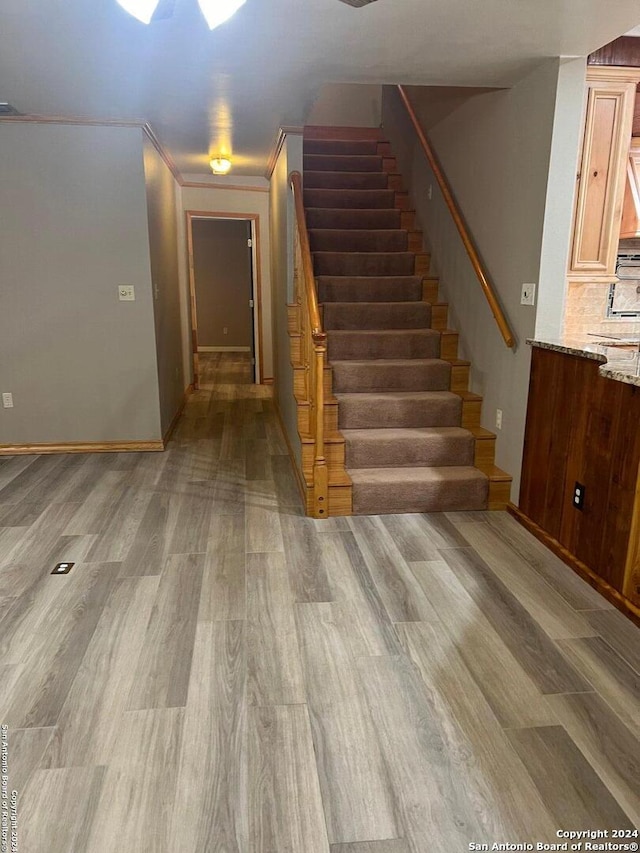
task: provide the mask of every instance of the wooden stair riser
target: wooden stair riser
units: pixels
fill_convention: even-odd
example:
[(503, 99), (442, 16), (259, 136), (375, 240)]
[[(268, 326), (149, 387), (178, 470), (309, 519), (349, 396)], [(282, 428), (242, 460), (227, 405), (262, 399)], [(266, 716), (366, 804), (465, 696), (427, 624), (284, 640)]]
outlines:
[(420, 276), (424, 276), (428, 274), (430, 265), (430, 253), (421, 251), (415, 254), (415, 258), (414, 275)]
[(382, 167), (384, 172), (391, 173), (397, 173), (397, 159), (393, 156), (383, 156), (382, 161)]
[(411, 252), (423, 252), (423, 232), (419, 230), (408, 231), (408, 237), (407, 250)]
[(389, 157), (393, 156), (390, 143), (385, 141), (386, 142), (378, 142), (377, 147), (377, 152), (378, 156)]
[(404, 210), (409, 210), (410, 203), (409, 196), (407, 192), (396, 192), (395, 195), (394, 205), (395, 209)]
[(511, 500), (511, 487), (512, 477), (507, 479), (501, 480), (494, 480), (490, 478), (489, 483), (489, 488), (488, 509), (491, 511), (504, 511), (507, 507)]
[(453, 361), (458, 358), (458, 345), (459, 337), (457, 332), (449, 329), (441, 331), (441, 335), (440, 358)]
[(388, 173), (387, 188), (393, 190), (397, 192), (404, 192), (405, 190), (402, 175), (394, 173)]
[(416, 218), (416, 214), (415, 210), (401, 209), (400, 223), (400, 227), (405, 230), (411, 231), (415, 228)]
[(422, 296), (423, 300), (433, 304), (438, 302), (439, 280), (434, 277), (423, 277), (423, 292)]
[(455, 393), (467, 391), (469, 386), (470, 365), (452, 365), (451, 371), (450, 390)]
[(448, 303), (435, 303), (431, 302), (431, 328), (435, 330), (442, 331), (448, 328)]
[(486, 474), (489, 474), (495, 465), (495, 450), (496, 436), (480, 437), (476, 436), (475, 443), (474, 466)]
[(463, 428), (470, 429), (480, 427), (481, 423), (481, 419), (482, 399), (463, 399), (462, 408), (462, 420), (461, 425)]
[(350, 516), (353, 512), (353, 506), (352, 493), (353, 489), (351, 485), (329, 486), (329, 511), (330, 516)]

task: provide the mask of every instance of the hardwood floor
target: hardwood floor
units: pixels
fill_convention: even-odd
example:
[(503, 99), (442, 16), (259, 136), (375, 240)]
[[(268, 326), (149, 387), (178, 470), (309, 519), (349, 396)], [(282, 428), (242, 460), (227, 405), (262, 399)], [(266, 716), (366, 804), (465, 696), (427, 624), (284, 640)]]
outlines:
[[(9, 789), (18, 789), (19, 853), (379, 853), (457, 853), (477, 842), (558, 842), (557, 829), (630, 829), (640, 823), (640, 632), (503, 512), (366, 517), (318, 521), (304, 517), (269, 389), (251, 385), (244, 355), (202, 355), (202, 389), (192, 395), (167, 452), (6, 458), (0, 463), (0, 723), (8, 726)], [(65, 559), (77, 563), (68, 576), (51, 577), (53, 565)]]

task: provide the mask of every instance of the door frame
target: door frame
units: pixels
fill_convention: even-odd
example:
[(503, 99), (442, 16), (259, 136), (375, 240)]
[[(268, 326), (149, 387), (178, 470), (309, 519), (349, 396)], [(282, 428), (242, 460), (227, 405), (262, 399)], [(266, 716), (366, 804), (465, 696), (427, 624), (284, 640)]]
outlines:
[(252, 247), (251, 297), (253, 301), (253, 350), (255, 361), (255, 383), (264, 385), (263, 374), (262, 292), (260, 260), (261, 256), (260, 237), (260, 215), (256, 213), (238, 213), (234, 212), (185, 210), (190, 297), (192, 359), (195, 389), (199, 388), (197, 321), (197, 315), (192, 224), (193, 220), (209, 219), (226, 220), (241, 220), (250, 222)]

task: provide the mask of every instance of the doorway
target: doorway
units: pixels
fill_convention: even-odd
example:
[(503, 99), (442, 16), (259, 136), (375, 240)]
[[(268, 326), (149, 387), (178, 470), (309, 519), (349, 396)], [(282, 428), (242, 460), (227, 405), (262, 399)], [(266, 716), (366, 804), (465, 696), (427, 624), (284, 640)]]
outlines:
[(252, 382), (259, 383), (261, 370), (258, 306), (259, 302), (258, 249), (258, 224), (256, 216), (233, 214), (188, 212), (188, 238), (191, 302), (194, 387), (198, 389), (201, 371), (200, 362), (204, 353), (241, 353), (251, 360)]

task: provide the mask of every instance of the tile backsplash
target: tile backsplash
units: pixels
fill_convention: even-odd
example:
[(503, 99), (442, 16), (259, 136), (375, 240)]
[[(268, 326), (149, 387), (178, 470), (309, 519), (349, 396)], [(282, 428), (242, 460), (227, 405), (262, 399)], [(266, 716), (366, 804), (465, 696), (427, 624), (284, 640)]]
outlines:
[[(610, 287), (607, 283), (587, 283), (569, 282), (565, 309), (564, 332), (565, 338), (582, 339), (593, 333), (605, 335), (640, 335), (640, 318), (607, 317)], [(616, 311), (623, 305), (625, 311), (640, 310), (640, 296), (636, 292), (635, 282), (621, 282), (626, 286), (616, 291), (613, 302)]]

